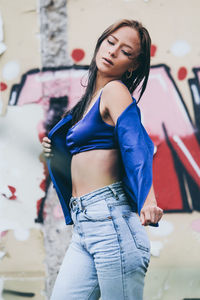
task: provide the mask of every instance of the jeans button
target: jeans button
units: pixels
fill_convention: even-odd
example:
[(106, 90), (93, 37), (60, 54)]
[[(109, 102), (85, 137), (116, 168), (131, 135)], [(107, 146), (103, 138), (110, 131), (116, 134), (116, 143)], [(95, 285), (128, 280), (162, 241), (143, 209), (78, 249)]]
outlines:
[(77, 203), (77, 201), (75, 200), (73, 200), (72, 204), (74, 207)]

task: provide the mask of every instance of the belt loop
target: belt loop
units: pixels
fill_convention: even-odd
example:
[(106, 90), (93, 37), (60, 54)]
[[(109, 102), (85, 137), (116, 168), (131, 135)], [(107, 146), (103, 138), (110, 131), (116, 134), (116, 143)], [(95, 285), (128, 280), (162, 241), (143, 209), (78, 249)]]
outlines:
[(80, 203), (79, 207), (82, 212), (83, 212), (83, 208), (82, 201), (81, 197), (79, 197), (79, 205)]
[(111, 190), (114, 195), (115, 198), (118, 199), (119, 199), (118, 195), (114, 188), (109, 185), (110, 190)]
[(73, 199), (72, 201), (73, 197), (71, 196), (69, 204), (70, 209), (74, 208), (73, 207), (72, 203)]

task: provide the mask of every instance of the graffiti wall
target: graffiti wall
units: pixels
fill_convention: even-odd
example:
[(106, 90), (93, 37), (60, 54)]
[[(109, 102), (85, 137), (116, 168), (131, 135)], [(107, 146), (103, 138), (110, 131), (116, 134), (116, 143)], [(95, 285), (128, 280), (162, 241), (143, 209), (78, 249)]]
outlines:
[(45, 192), (40, 186), (41, 182), (45, 179), (44, 170), (43, 166), (40, 160), (41, 152), (41, 145), (38, 137), (37, 128), (38, 124), (43, 117), (43, 109), (35, 103), (31, 103), (25, 106), (12, 106), (8, 105), (11, 93), (14, 100), (15, 93), (13, 89), (14, 85), (20, 81), (23, 74), (31, 69), (40, 68), (40, 46), (39, 31), (37, 11), (37, 4), (35, 0), (20, 0), (16, 1), (0, 0), (0, 116), (0, 227), (0, 299), (24, 299), (24, 297), (34, 297), (34, 299), (44, 299), (41, 293), (45, 287), (45, 272), (44, 257), (45, 259), (43, 236), (41, 228), (35, 221), (37, 214), (36, 206), (37, 200), (44, 196)]
[[(142, 121), (157, 149), (154, 159), (154, 167), (153, 171), (154, 185), (156, 196), (159, 206), (163, 208), (166, 213), (175, 213), (170, 216), (166, 215), (160, 223), (159, 229), (155, 229), (149, 228), (149, 233), (152, 238), (152, 256), (162, 258), (155, 264), (160, 267), (159, 263), (165, 258), (165, 263), (167, 267), (167, 271), (174, 272), (166, 257), (166, 253), (172, 255), (173, 261), (177, 261), (177, 256), (173, 256), (179, 248), (176, 240), (184, 246), (186, 240), (182, 238), (187, 236), (187, 243), (191, 242), (190, 245), (199, 243), (199, 212), (200, 208), (199, 197), (200, 176), (199, 171), (200, 161), (199, 130), (197, 124), (192, 121), (183, 96), (171, 74), (169, 67), (163, 64), (152, 66), (147, 90), (141, 102), (140, 106), (142, 113)], [(9, 105), (22, 106), (26, 104), (37, 103), (43, 107), (45, 118), (37, 125), (38, 135), (41, 140), (59, 119), (65, 107), (72, 107), (82, 95), (84, 88), (79, 82), (84, 82), (87, 72), (87, 67), (79, 66), (52, 70), (54, 69), (42, 71), (30, 71), (24, 75), (20, 84), (14, 86), (10, 96)], [(198, 257), (198, 251), (192, 247), (192, 251), (193, 255), (189, 261), (193, 260), (194, 265)], [(61, 214), (59, 203), (54, 210), (54, 217), (59, 219)], [(42, 218), (44, 213), (39, 200), (38, 205), (38, 217)], [(186, 260), (183, 252), (182, 256), (183, 262), (179, 261), (180, 267), (186, 267), (181, 263), (188, 261), (188, 256)], [(174, 277), (167, 276), (169, 283), (174, 282)], [(173, 245), (175, 252), (170, 253), (168, 247)], [(163, 278), (164, 271), (161, 269), (159, 278)], [(42, 91), (47, 97), (42, 100)], [(176, 213), (190, 213), (190, 215), (184, 214), (185, 215), (175, 214)], [(191, 281), (195, 281), (198, 277), (192, 278)], [(196, 89), (199, 89), (199, 84), (196, 84)], [(161, 290), (155, 286), (155, 291)], [(175, 267), (176, 276), (179, 275)], [(192, 77), (188, 82), (193, 82)], [(152, 105), (157, 110), (152, 110)], [(15, 99), (12, 93), (15, 93)], [(137, 97), (137, 93), (133, 96)], [(151, 101), (147, 101), (150, 97)], [(195, 271), (198, 272), (195, 266)], [(192, 273), (193, 276), (197, 274)]]
[[(151, 67), (148, 85), (146, 92), (139, 104), (142, 112), (142, 121), (157, 149), (154, 159), (154, 168), (153, 172), (154, 184), (156, 196), (159, 206), (163, 208), (165, 212), (185, 212), (200, 211), (199, 189), (200, 183), (200, 134), (200, 129), (198, 126), (198, 118), (192, 121), (186, 102), (174, 79), (168, 66), (164, 65), (155, 65)], [(84, 90), (84, 79), (86, 83), (87, 67), (79, 66), (59, 69), (51, 69), (43, 71), (32, 70), (23, 76), (20, 84), (14, 85), (10, 95), (9, 105), (13, 105), (22, 106), (26, 104), (37, 103), (43, 107), (44, 111), (44, 119), (37, 126), (40, 139), (58, 122), (63, 112), (66, 107), (71, 108), (80, 98)], [(193, 100), (194, 115), (198, 116), (198, 106)], [(194, 84), (197, 91), (200, 87), (198, 81)], [(187, 83), (194, 82), (194, 78), (190, 78)], [(197, 96), (193, 92), (191, 84), (192, 97)], [(194, 69), (195, 74), (198, 74), (198, 70)], [(137, 98), (136, 92), (133, 96)]]
[[(20, 0), (14, 9), (14, 4), (3, 2), (0, 22), (1, 88), (0, 151), (1, 160), (0, 167), (0, 227), (2, 243), (0, 264), (2, 275), (9, 274), (23, 271), (22, 263), (17, 265), (16, 261), (23, 261), (19, 253), (30, 251), (30, 244), (35, 249), (40, 261), (37, 271), (34, 255), (31, 265), (29, 258), (25, 263), (27, 274), (40, 274), (40, 292), (44, 287), (44, 267), (42, 263), (45, 253), (40, 226), (49, 213), (45, 207), (50, 187), (49, 177), (41, 147), (41, 140), (61, 117), (64, 109), (72, 107), (80, 98), (84, 90), (87, 72), (97, 38), (108, 25), (120, 18), (132, 18), (141, 21), (148, 29), (152, 38), (150, 77), (146, 91), (139, 103), (142, 114), (142, 121), (156, 147), (153, 165), (153, 183), (158, 204), (166, 211), (158, 228), (146, 228), (151, 241), (152, 258), (145, 285), (145, 300), (176, 300), (200, 298), (200, 262), (199, 258), (200, 240), (200, 72), (198, 30), (200, 23), (198, 15), (199, 4), (197, 0), (188, 1), (118, 0), (100, 1), (83, 0), (67, 0), (67, 37), (68, 51), (74, 64), (69, 66), (50, 67), (41, 68), (40, 63), (39, 40), (36, 14), (35, 1), (24, 2)], [(51, 215), (52, 220), (64, 220), (58, 201), (56, 202)], [(10, 5), (9, 18), (13, 16), (13, 24), (19, 32), (14, 38), (6, 19)], [(23, 30), (24, 24), (29, 24), (31, 36)], [(10, 244), (20, 250), (15, 255), (11, 250)], [(27, 16), (31, 16), (31, 21), (27, 22)], [(21, 22), (14, 21), (20, 16)], [(18, 284), (18, 291), (23, 288)], [(133, 96), (137, 98), (137, 91)], [(33, 288), (30, 292), (37, 291)]]

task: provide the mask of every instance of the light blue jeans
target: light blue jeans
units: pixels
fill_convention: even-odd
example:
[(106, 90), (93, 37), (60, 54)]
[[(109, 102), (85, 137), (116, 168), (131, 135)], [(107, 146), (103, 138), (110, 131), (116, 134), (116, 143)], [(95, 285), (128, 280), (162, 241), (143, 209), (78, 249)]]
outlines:
[(101, 296), (101, 300), (142, 300), (145, 274), (147, 270), (150, 258), (150, 243), (148, 237), (144, 228), (141, 224), (138, 215), (132, 211), (124, 191), (122, 182), (120, 181), (86, 194), (80, 197), (71, 197), (70, 201), (71, 215), (74, 223), (73, 228), (72, 240), (68, 248), (55, 283), (52, 295), (50, 300), (97, 300)]

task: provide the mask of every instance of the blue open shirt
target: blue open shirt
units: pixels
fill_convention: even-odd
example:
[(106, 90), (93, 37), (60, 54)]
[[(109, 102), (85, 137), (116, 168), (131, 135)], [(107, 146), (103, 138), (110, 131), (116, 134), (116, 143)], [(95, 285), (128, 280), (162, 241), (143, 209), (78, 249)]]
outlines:
[[(139, 215), (151, 187), (152, 183), (152, 166), (154, 149), (154, 145), (141, 122), (140, 110), (136, 103), (136, 101), (133, 97), (133, 102), (121, 113), (117, 120), (114, 133), (117, 144), (120, 150), (123, 168), (122, 179), (125, 191), (129, 200), (131, 206), (138, 211)], [(47, 136), (51, 140), (53, 156), (48, 158), (47, 157), (47, 162), (49, 173), (55, 188), (62, 207), (65, 218), (65, 221), (67, 225), (73, 224), (70, 214), (69, 205), (69, 201), (72, 195), (71, 168), (71, 160), (72, 156), (66, 145), (66, 135), (68, 130), (71, 126), (72, 115), (69, 114), (59, 121), (51, 130)], [(158, 226), (158, 224), (149, 224), (153, 226)]]

